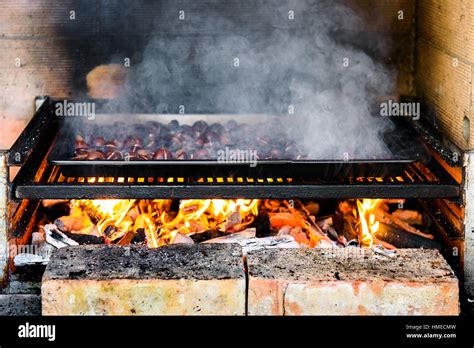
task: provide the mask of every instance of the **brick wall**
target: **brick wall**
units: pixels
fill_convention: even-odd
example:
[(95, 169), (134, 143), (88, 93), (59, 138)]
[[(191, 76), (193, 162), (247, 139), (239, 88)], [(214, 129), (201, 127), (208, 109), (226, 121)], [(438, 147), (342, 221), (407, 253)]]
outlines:
[(474, 113), (473, 104), (474, 96), (472, 86), (474, 59), (474, 0), (417, 0), (417, 34), (416, 69), (417, 91), (420, 96), (433, 107), (438, 125), (458, 147), (464, 150), (474, 149)]
[[(62, 26), (69, 25), (68, 12), (60, 5), (55, 5), (56, 1), (32, 1), (0, 0), (0, 120), (3, 131), (0, 137), (0, 148), (5, 148), (11, 145), (33, 113), (34, 105), (34, 97), (38, 95), (48, 95), (66, 96), (71, 93), (70, 80), (71, 62), (59, 41), (56, 31)], [(70, 6), (73, 1), (65, 1), (64, 4), (69, 3)]]

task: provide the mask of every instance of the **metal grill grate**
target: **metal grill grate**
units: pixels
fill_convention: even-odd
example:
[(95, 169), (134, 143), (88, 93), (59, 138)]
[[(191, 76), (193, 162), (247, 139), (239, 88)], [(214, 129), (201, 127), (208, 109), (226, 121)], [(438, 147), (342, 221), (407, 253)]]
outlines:
[(459, 196), (460, 190), (459, 186), (452, 182), (443, 182), (435, 178), (425, 179), (421, 172), (414, 166), (407, 166), (401, 175), (393, 176), (346, 177), (329, 179), (325, 178), (300, 179), (296, 178), (268, 177), (264, 178), (254, 177), (162, 177), (126, 176), (110, 177), (100, 176), (94, 177), (76, 176), (66, 176), (62, 174), (59, 167), (47, 167), (43, 175), (27, 178), (14, 187), (15, 198), (44, 199), (74, 199), (125, 198), (150, 199), (173, 198), (183, 199), (232, 198), (302, 198), (311, 199), (364, 197), (369, 198), (455, 198)]
[[(94, 176), (90, 177), (82, 176), (66, 176), (61, 172), (59, 167), (55, 167), (49, 180), (50, 184), (90, 185), (141, 185), (150, 185), (157, 184), (162, 185), (171, 184), (204, 185), (202, 184), (223, 185), (241, 184), (252, 185), (311, 184), (318, 184), (329, 183), (332, 181), (323, 178), (305, 179), (296, 180), (292, 178), (272, 177), (201, 177), (197, 178), (191, 177), (162, 177), (138, 176), (134, 177), (130, 176), (109, 177), (103, 176)], [(348, 177), (339, 182), (349, 185), (366, 184), (406, 184), (423, 183), (426, 181), (419, 172), (415, 168), (410, 166), (404, 171), (402, 175), (392, 176), (370, 176)], [(332, 180), (334, 183), (338, 180)]]

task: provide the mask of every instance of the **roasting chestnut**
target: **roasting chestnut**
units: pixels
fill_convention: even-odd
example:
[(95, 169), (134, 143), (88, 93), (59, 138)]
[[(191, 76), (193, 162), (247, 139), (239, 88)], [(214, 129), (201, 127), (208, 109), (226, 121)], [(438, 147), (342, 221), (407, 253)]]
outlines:
[(124, 159), (127, 161), (135, 161), (139, 159), (140, 159), (140, 157), (137, 152), (127, 152), (125, 153), (124, 154)]
[(144, 149), (139, 149), (137, 152), (138, 155), (141, 160), (148, 160), (152, 157), (151, 156), (148, 150)]
[(135, 146), (139, 146), (141, 147), (143, 145), (141, 139), (139, 139), (135, 137), (128, 137), (125, 141), (123, 145), (124, 148), (128, 148), (131, 149)]
[(75, 155), (79, 156), (86, 155), (88, 154), (90, 150), (87, 148), (79, 148), (75, 150)]
[(179, 126), (179, 122), (177, 120), (173, 120), (169, 122), (167, 126), (170, 131), (175, 132), (178, 130)]
[(212, 142), (219, 141), (219, 135), (215, 132), (211, 130), (208, 130), (205, 134), (205, 138), (206, 138), (208, 142)]
[(101, 136), (94, 138), (92, 142), (92, 144), (96, 147), (102, 147), (106, 145), (105, 139)]
[(117, 140), (110, 140), (105, 143), (105, 147), (109, 149), (115, 149), (119, 147), (119, 144)]
[(136, 144), (135, 144), (130, 148), (131, 150), (131, 152), (137, 152), (143, 148), (140, 145)]
[(226, 123), (225, 128), (228, 130), (236, 129), (238, 127), (238, 123), (234, 120), (231, 120)]
[(82, 139), (83, 140), (76, 140), (74, 146), (77, 151), (77, 149), (81, 149), (88, 148), (89, 147), (87, 143)]
[(192, 156), (193, 159), (201, 159), (199, 160), (209, 159), (209, 152), (206, 150), (197, 150)]
[(279, 149), (273, 148), (270, 152), (270, 158), (273, 159), (282, 159), (282, 153)]
[(209, 126), (209, 131), (211, 131), (215, 133), (220, 136), (225, 130), (224, 126), (218, 123), (213, 123), (213, 124)]
[(90, 150), (86, 148), (78, 148), (80, 149), (76, 149), (74, 153), (75, 153), (75, 156), (72, 158), (75, 160), (83, 160), (87, 159)]
[(183, 149), (176, 151), (175, 156), (178, 160), (184, 160), (188, 159), (188, 157), (187, 152)]
[(198, 138), (194, 140), (194, 144), (198, 147), (202, 147), (206, 142), (206, 139), (202, 137), (198, 137)]
[(115, 150), (108, 153), (107, 154), (106, 159), (109, 160), (119, 160), (123, 159), (123, 156), (121, 152)]
[(155, 152), (155, 153), (153, 157), (153, 160), (167, 160), (172, 159), (172, 155), (171, 152), (166, 149), (162, 148)]
[(154, 121), (149, 121), (147, 122), (146, 122), (144, 127), (145, 131), (147, 131), (151, 132), (155, 134), (158, 134), (163, 126), (161, 123)]
[(105, 160), (106, 158), (104, 154), (101, 151), (97, 151), (93, 150), (89, 152), (87, 156), (87, 160)]
[(182, 132), (181, 134), (180, 132), (179, 138), (182, 142), (187, 143), (195, 142), (194, 141), (195, 138), (193, 134), (189, 134), (186, 132)]
[(156, 146), (156, 140), (154, 139), (148, 138), (150, 139), (147, 139), (144, 145), (147, 148), (154, 148), (152, 147)]
[(234, 142), (231, 137), (231, 135), (227, 132), (226, 132), (222, 134), (220, 138), (220, 142), (224, 145), (232, 145)]
[(207, 129), (208, 128), (208, 124), (204, 121), (198, 121), (193, 124), (192, 128), (195, 133), (199, 134), (199, 135), (204, 133)]

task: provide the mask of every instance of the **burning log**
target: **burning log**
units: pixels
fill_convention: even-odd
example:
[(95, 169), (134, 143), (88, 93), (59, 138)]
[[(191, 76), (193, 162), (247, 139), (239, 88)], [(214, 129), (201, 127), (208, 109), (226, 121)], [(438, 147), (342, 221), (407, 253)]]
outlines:
[(319, 204), (318, 204), (314, 202), (309, 202), (304, 206), (308, 213), (313, 216), (317, 216), (319, 212), (320, 208)]
[(435, 236), (428, 234), (424, 233), (413, 227), (406, 222), (399, 219), (385, 211), (377, 207), (374, 212), (377, 220), (388, 225), (392, 225), (393, 226), (401, 229), (409, 233), (433, 240)]
[(356, 226), (358, 222), (356, 218), (352, 215), (348, 214), (343, 216), (343, 237), (349, 242), (353, 241), (358, 239), (358, 234), (354, 227)]
[(190, 238), (196, 243), (202, 243), (208, 240), (213, 239), (227, 235), (227, 233), (217, 230), (208, 230), (203, 232), (190, 235)]
[(131, 244), (133, 239), (135, 235), (135, 232), (132, 230), (128, 230), (123, 236), (116, 244), (122, 246), (126, 246)]
[[(179, 201), (165, 200), (107, 200), (85, 201), (72, 201), (70, 215), (59, 218), (55, 222), (65, 238), (81, 244), (98, 244), (102, 243), (122, 245), (139, 244), (153, 248), (167, 244), (188, 244), (208, 242), (212, 243), (221, 240), (235, 240), (274, 237), (289, 237), (299, 244), (312, 248), (318, 247), (357, 246), (369, 247), (378, 244), (390, 250), (401, 244), (391, 243), (389, 237), (384, 238), (376, 234), (379, 221), (389, 225), (396, 229), (431, 241), (434, 236), (422, 232), (409, 224), (422, 222), (423, 215), (415, 211), (398, 210), (390, 214), (389, 200), (352, 200), (339, 203), (339, 211), (343, 213), (316, 219), (320, 206), (314, 202), (275, 200), (186, 200)], [(254, 228), (254, 234), (250, 236), (246, 228)]]
[(268, 199), (263, 201), (263, 208), (268, 212), (276, 212), (280, 209), (281, 203), (281, 201), (274, 199)]
[(422, 215), (419, 211), (406, 210), (397, 210), (392, 213), (393, 217), (407, 223), (411, 225), (423, 225), (424, 221), (423, 213)]
[(69, 232), (64, 232), (63, 231), (64, 235), (82, 245), (83, 244), (89, 245), (98, 244), (105, 244), (105, 239), (103, 238), (105, 237), (86, 234), (82, 234)]
[(342, 217), (338, 216), (339, 215), (334, 215), (317, 221), (316, 223), (327, 236), (332, 240), (344, 246), (348, 245), (347, 244), (347, 240), (344, 236), (339, 234), (338, 231), (343, 231), (343, 227), (344, 223)]
[(272, 229), (269, 215), (267, 211), (261, 207), (252, 225), (256, 230), (256, 237), (260, 238), (267, 237), (271, 236), (276, 234), (275, 230)]
[(66, 204), (70, 202), (67, 200), (58, 199), (54, 200), (53, 199), (49, 199), (47, 200), (42, 200), (41, 204), (42, 202), (43, 207), (48, 208), (50, 208), (56, 205), (61, 204)]
[(235, 228), (239, 228), (238, 227), (242, 222), (242, 217), (240, 213), (240, 208), (241, 207), (237, 206), (235, 211), (234, 211), (228, 215), (227, 214), (226, 220), (227, 220), (224, 226), (224, 230), (227, 231), (231, 231)]
[(131, 244), (145, 244), (146, 242), (146, 235), (144, 227), (139, 229), (137, 229), (135, 234), (134, 235), (132, 241), (131, 239)]
[(72, 214), (74, 215), (63, 216), (55, 220), (54, 223), (58, 229), (64, 232), (68, 232), (79, 231), (92, 225), (88, 217), (84, 215)]
[(314, 221), (314, 217), (310, 216), (308, 211), (304, 207), (301, 202), (297, 202), (303, 209), (296, 209), (285, 201), (282, 202), (286, 205), (287, 211), (269, 214), (271, 226), (280, 230), (283, 227), (288, 226), (292, 228), (289, 232), (295, 239), (295, 240), (312, 248), (317, 247), (332, 247), (334, 246), (330, 239)]
[(286, 236), (291, 236), (294, 240), (300, 244), (308, 245), (310, 242), (310, 240), (306, 234), (301, 227), (297, 226), (298, 227), (285, 226), (279, 230), (277, 237), (281, 237)]
[(173, 242), (170, 244), (194, 244), (194, 242), (192, 238), (186, 235), (180, 234), (182, 233), (177, 233), (173, 239)]
[(279, 229), (285, 226), (299, 227), (303, 228), (307, 226), (306, 225), (303, 220), (298, 218), (298, 216), (288, 212), (281, 212), (277, 213), (271, 213), (269, 214), (270, 218), (271, 227)]
[(436, 249), (441, 250), (442, 248), (441, 244), (436, 241), (424, 237), (417, 234), (414, 234), (401, 229), (396, 226), (383, 223), (381, 223), (378, 231), (376, 234), (376, 238), (380, 240), (390, 244), (398, 248), (417, 248)]

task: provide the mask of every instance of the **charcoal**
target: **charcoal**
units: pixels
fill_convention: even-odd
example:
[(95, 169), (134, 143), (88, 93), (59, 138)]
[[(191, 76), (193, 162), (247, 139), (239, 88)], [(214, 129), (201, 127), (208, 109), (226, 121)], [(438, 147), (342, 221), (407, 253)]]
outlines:
[(404, 231), (393, 226), (382, 223), (381, 222), (378, 232), (376, 233), (376, 237), (381, 240), (390, 244), (398, 248), (419, 248), (434, 249), (441, 250), (442, 248), (441, 244), (437, 241), (425, 238), (421, 236)]
[(131, 244), (144, 244), (146, 241), (146, 237), (145, 230), (142, 228), (139, 229), (138, 228), (131, 242)]
[(110, 236), (116, 231), (116, 230), (115, 226), (111, 225), (110, 225), (106, 227), (104, 231), (105, 236), (109, 237)]
[(227, 233), (217, 230), (208, 230), (203, 232), (194, 234), (190, 236), (192, 240), (196, 243), (201, 243), (208, 240), (224, 236)]
[(259, 209), (258, 215), (257, 216), (251, 226), (256, 228), (256, 237), (259, 238), (274, 236), (279, 232), (271, 228), (270, 219), (268, 212), (264, 209)]
[(104, 241), (104, 237), (100, 237), (91, 235), (83, 234), (79, 234), (68, 232), (64, 232), (65, 235), (69, 238), (73, 240), (82, 245), (83, 244), (89, 245), (98, 244), (104, 244), (105, 240)]
[(132, 230), (128, 230), (120, 239), (116, 244), (118, 245), (125, 246), (133, 243), (132, 242), (132, 241), (135, 235), (135, 232)]

